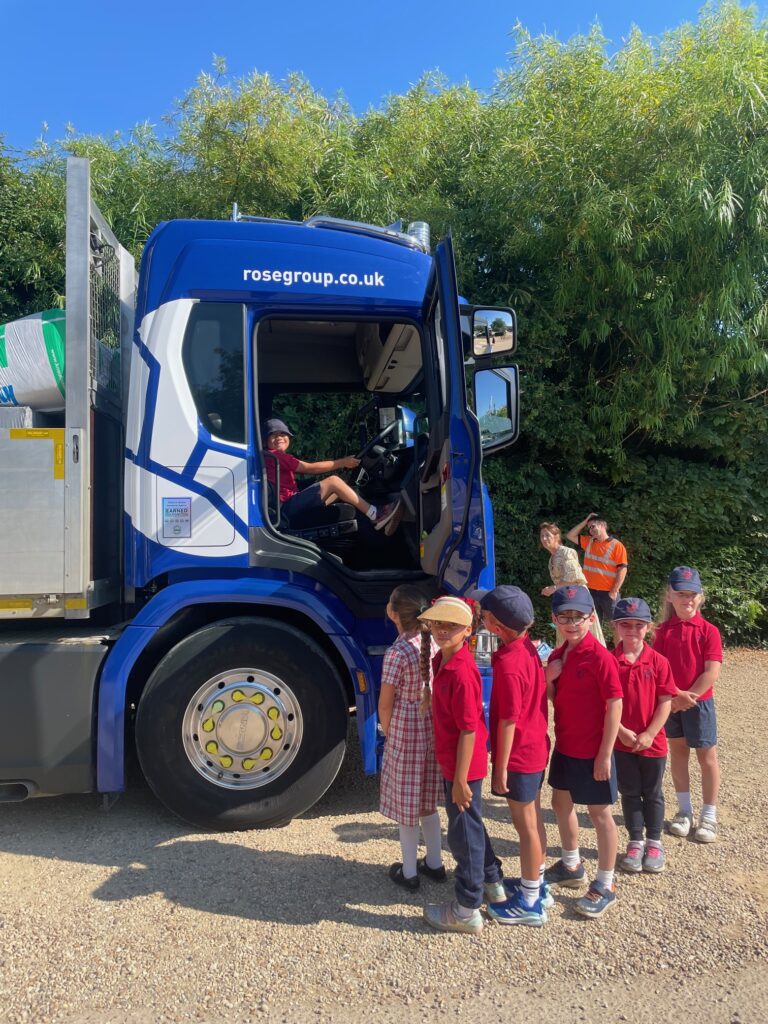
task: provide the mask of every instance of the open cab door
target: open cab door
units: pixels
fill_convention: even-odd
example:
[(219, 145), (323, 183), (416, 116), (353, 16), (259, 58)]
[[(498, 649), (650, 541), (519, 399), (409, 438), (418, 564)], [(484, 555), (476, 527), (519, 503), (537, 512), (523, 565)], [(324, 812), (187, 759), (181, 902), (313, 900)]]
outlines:
[(419, 481), (420, 523), (420, 559), (423, 570), (436, 578), (446, 591), (462, 594), (477, 581), (486, 562), (486, 543), (481, 481), (482, 453), (478, 420), (467, 406), (462, 335), (452, 242), (449, 236), (436, 246), (433, 275), (425, 303), (424, 316), (428, 337), (425, 370), (433, 384), (428, 390), (429, 442)]

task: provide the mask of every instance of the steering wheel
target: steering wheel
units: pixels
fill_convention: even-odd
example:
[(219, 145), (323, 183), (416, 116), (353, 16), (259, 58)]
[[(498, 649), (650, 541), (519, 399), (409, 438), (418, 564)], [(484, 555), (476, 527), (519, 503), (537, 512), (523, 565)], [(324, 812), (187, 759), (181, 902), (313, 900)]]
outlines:
[(374, 457), (372, 464), (367, 468), (362, 465), (362, 461), (371, 451), (397, 428), (398, 424), (398, 420), (393, 420), (365, 444), (355, 457), (361, 460), (361, 464), (358, 469), (355, 479), (355, 485), (359, 487), (363, 486), (369, 481), (370, 477), (385, 456), (384, 453)]
[(356, 454), (355, 458), (362, 460), (370, 451), (394, 430), (398, 425), (399, 421), (395, 419), (380, 431), (370, 440), (366, 443), (360, 451)]

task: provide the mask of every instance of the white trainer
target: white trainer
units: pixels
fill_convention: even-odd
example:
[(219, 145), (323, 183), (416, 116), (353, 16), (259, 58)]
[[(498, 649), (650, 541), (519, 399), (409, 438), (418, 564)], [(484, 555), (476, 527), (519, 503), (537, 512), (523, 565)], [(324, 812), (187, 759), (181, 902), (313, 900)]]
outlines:
[(672, 820), (668, 825), (668, 831), (670, 835), (681, 838), (688, 837), (692, 827), (692, 815), (679, 810)]
[(700, 819), (694, 835), (696, 841), (702, 843), (711, 843), (716, 841), (717, 837), (717, 822), (713, 819), (702, 815)]

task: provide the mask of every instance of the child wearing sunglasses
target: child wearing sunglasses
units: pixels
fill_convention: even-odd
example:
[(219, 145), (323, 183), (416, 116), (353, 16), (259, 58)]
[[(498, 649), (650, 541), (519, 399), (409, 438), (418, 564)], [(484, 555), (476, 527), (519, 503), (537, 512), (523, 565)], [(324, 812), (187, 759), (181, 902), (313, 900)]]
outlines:
[(589, 632), (595, 613), (593, 601), (588, 588), (577, 585), (567, 585), (557, 589), (552, 596), (552, 618), (565, 637), (565, 642), (551, 654), (546, 671), (548, 694), (553, 703), (555, 744), (549, 771), (553, 807), (561, 837), (562, 858), (544, 872), (546, 884), (579, 889), (587, 877), (580, 857), (575, 804), (586, 804), (597, 838), (598, 870), (585, 895), (576, 902), (574, 909), (585, 917), (597, 918), (615, 901), (614, 871), (617, 849), (617, 831), (611, 808), (617, 797), (616, 774), (613, 753), (622, 713), (622, 692), (616, 659)]

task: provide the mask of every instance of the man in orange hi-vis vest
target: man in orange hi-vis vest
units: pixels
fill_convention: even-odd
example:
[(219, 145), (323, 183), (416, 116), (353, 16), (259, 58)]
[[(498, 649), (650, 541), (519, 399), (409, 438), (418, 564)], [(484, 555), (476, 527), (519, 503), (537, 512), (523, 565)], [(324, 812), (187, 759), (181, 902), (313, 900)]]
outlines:
[[(628, 560), (626, 548), (620, 540), (608, 534), (607, 521), (595, 513), (590, 513), (585, 519), (567, 533), (567, 537), (572, 543), (577, 544), (584, 550), (584, 560), (583, 571), (601, 623), (611, 622), (613, 606), (620, 596), (621, 587), (627, 574)], [(582, 532), (586, 527), (587, 535), (583, 537)]]

